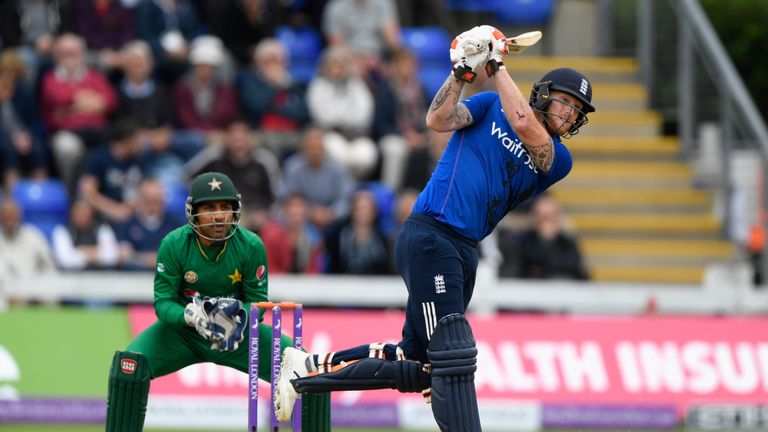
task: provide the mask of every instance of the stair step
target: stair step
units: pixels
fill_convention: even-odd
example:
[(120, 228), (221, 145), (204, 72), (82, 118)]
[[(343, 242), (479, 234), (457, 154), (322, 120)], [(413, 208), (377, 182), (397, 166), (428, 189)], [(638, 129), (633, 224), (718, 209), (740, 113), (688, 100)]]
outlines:
[(579, 136), (625, 135), (630, 136), (656, 137), (661, 133), (662, 117), (658, 112), (646, 110), (635, 111), (629, 110), (617, 110), (599, 111), (589, 114), (589, 120), (588, 124), (582, 127), (579, 132)]
[(604, 282), (613, 282), (662, 283), (700, 284), (704, 278), (705, 266), (597, 266), (590, 268), (590, 274), (593, 280)]
[(676, 157), (679, 153), (679, 141), (674, 137), (638, 137), (608, 136), (584, 136), (578, 135), (570, 141), (566, 141), (566, 144), (572, 153), (580, 156), (585, 155), (605, 157), (622, 155), (627, 156), (658, 157), (667, 158)]
[(610, 258), (621, 256), (667, 259), (681, 258), (688, 259), (726, 260), (732, 257), (735, 250), (733, 245), (729, 242), (720, 240), (650, 239), (618, 238), (614, 239), (592, 238), (581, 238), (580, 245), (583, 253), (593, 259), (606, 257)]
[(720, 222), (710, 214), (682, 214), (678, 213), (668, 214), (640, 213), (601, 213), (597, 214), (581, 213), (570, 213), (569, 219), (578, 233), (583, 236), (587, 233), (599, 232), (615, 234), (622, 233), (629, 233), (687, 235), (704, 233), (711, 234), (719, 233), (720, 227)]
[(600, 111), (589, 114), (589, 125), (619, 124), (624, 125), (647, 124), (660, 124), (662, 120), (661, 116), (657, 111), (644, 110), (639, 112), (629, 111), (610, 110), (608, 111)]
[(666, 161), (627, 161), (623, 159), (617, 160), (581, 161), (574, 163), (572, 171), (564, 180), (565, 185), (571, 180), (586, 179), (596, 179), (608, 182), (624, 178), (643, 178), (669, 180), (691, 180), (693, 171), (691, 167), (682, 163)]
[(614, 82), (623, 81), (632, 81), (637, 79), (638, 65), (634, 58), (620, 57), (611, 58), (599, 57), (567, 56), (525, 56), (524, 61), (510, 61), (507, 70), (515, 80), (533, 81), (537, 80), (547, 72), (553, 69), (567, 66), (575, 69), (587, 76), (592, 82), (610, 81)]
[(568, 209), (575, 207), (629, 207), (633, 209), (640, 207), (652, 207), (656, 208), (675, 207), (692, 207), (703, 208), (712, 204), (711, 194), (707, 191), (685, 188), (672, 189), (668, 188), (624, 188), (602, 187), (565, 187), (561, 188), (552, 188), (551, 193), (560, 204)]
[[(646, 89), (642, 85), (632, 82), (593, 82), (593, 105), (597, 107), (598, 111), (611, 110), (641, 111), (647, 109), (647, 102), (648, 98)], [(528, 95), (536, 81), (525, 81), (515, 80), (519, 88), (524, 95)]]

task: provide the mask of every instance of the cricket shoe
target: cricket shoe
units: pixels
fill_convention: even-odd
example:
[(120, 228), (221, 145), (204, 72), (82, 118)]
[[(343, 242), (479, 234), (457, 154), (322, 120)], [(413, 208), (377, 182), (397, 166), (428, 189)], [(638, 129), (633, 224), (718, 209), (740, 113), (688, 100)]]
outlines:
[(306, 377), (309, 373), (307, 362), (311, 357), (311, 355), (293, 347), (287, 347), (283, 352), (281, 368), (277, 382), (277, 388), (274, 401), (274, 411), (279, 422), (286, 422), (290, 420), (298, 394), (290, 380)]

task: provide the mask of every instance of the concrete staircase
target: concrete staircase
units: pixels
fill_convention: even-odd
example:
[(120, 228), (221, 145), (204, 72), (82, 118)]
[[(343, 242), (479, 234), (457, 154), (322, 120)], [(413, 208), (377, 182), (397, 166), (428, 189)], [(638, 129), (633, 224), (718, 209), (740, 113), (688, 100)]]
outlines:
[(593, 84), (593, 102), (598, 111), (590, 115), (589, 122), (575, 138), (565, 141), (574, 156), (574, 169), (567, 178), (550, 191), (563, 207), (579, 239), (594, 281), (656, 283), (701, 283), (706, 265), (715, 261), (729, 260), (736, 249), (721, 237), (721, 223), (714, 217), (712, 192), (693, 187), (693, 168), (677, 159), (679, 143), (675, 137), (660, 136), (662, 118), (657, 112), (646, 110), (647, 91), (636, 79), (637, 66), (632, 58), (544, 57), (524, 56), (508, 62), (508, 70), (526, 96), (533, 83), (548, 70), (563, 66), (574, 67), (591, 79)]

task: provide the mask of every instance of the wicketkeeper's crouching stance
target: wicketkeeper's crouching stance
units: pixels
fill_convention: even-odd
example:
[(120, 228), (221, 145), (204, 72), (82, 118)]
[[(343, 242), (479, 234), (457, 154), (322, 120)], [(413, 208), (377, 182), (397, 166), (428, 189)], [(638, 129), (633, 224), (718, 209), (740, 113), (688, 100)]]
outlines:
[[(126, 349), (115, 353), (109, 376), (106, 432), (137, 432), (142, 431), (147, 404), (150, 380), (168, 374), (195, 363), (212, 362), (248, 373), (248, 345), (240, 343), (249, 335), (247, 311), (251, 302), (267, 301), (268, 282), (266, 253), (262, 241), (256, 234), (239, 227), (240, 196), (229, 178), (223, 174), (210, 172), (202, 174), (193, 180), (186, 206), (188, 224), (173, 231), (164, 238), (158, 252), (154, 281), (154, 305), (158, 320), (135, 338)], [(302, 430), (311, 432), (330, 431), (330, 399), (327, 393), (304, 398), (302, 413)], [(259, 323), (259, 378), (270, 382), (271, 326)], [(282, 350), (292, 345), (290, 337), (283, 335), (281, 345)]]
[[(395, 262), (408, 290), (408, 298), (401, 342), (397, 344), (370, 344), (332, 353), (311, 355), (289, 348), (284, 351), (282, 372), (278, 380), (275, 412), (282, 422), (289, 418), (298, 393), (312, 394), (325, 391), (391, 388), (406, 392), (422, 391), (430, 399), (434, 418), (442, 431), (475, 432), (481, 429), (474, 383), (477, 350), (471, 329), (464, 315), (473, 293), (478, 262), (477, 243), (488, 235), (510, 210), (541, 193), (568, 174), (572, 166), (572, 156), (561, 140), (575, 134), (587, 121), (587, 113), (595, 111), (591, 103), (592, 87), (586, 77), (573, 69), (559, 68), (546, 73), (534, 86), (529, 97), (524, 97), (506, 70), (503, 57), (511, 46), (517, 46), (516, 53), (536, 42), (541, 34), (534, 32), (507, 39), (499, 30), (489, 26), (479, 26), (461, 34), (453, 41), (450, 52), (454, 70), (434, 97), (426, 118), (427, 127), (440, 132), (454, 132), (425, 189), (421, 192), (395, 242)], [(497, 92), (481, 92), (466, 98), (461, 97), (464, 85), (477, 79), (490, 79)]]

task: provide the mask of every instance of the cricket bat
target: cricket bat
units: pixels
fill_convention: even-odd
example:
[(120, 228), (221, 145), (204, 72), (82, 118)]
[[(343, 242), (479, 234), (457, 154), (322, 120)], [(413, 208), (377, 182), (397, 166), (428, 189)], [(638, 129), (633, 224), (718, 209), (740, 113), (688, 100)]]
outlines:
[(512, 37), (506, 39), (508, 52), (511, 54), (520, 54), (538, 42), (542, 37), (542, 31), (531, 31)]

